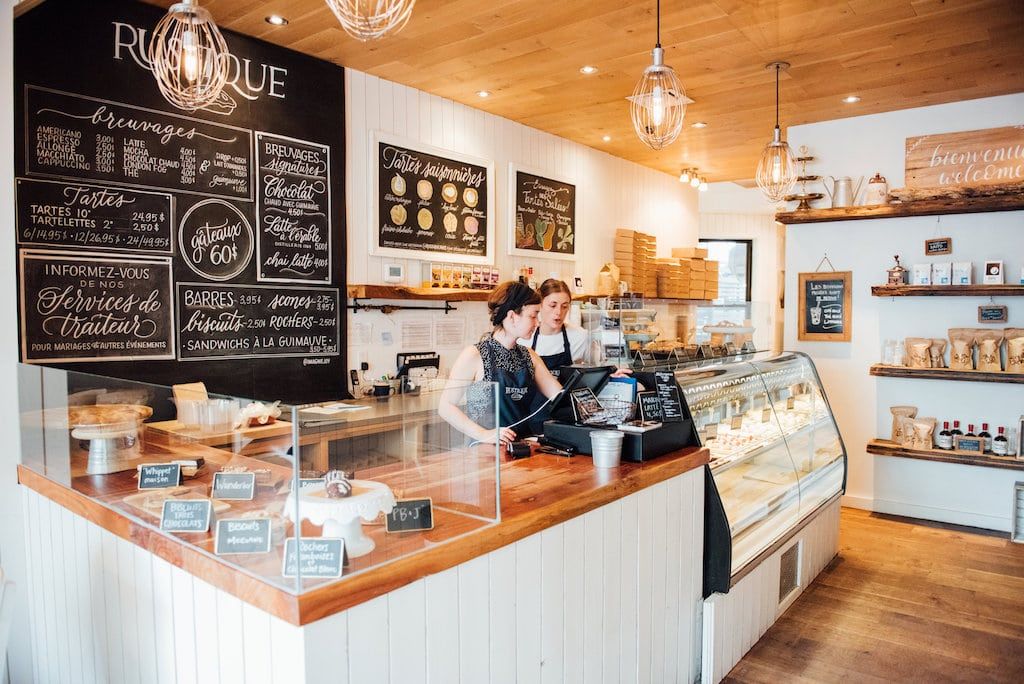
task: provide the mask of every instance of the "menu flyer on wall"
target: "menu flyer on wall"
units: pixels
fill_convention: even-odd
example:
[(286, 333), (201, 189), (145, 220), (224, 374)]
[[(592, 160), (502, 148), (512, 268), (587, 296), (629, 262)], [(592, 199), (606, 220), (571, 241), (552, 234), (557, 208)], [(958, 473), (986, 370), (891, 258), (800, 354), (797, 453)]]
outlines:
[(525, 171), (514, 164), (510, 164), (510, 196), (514, 198), (513, 227), (509, 233), (509, 254), (523, 256), (574, 259), (576, 252), (576, 187), (572, 184)]
[[(147, 259), (151, 278), (159, 277), (164, 350), (135, 343), (132, 350), (117, 350), (100, 337), (91, 349), (75, 347), (76, 370), (164, 385), (177, 383), (184, 372), (204, 380), (213, 392), (306, 401), (345, 393), (344, 352), (337, 343), (344, 335), (345, 319), (339, 315), (338, 289), (346, 280), (344, 195), (345, 145), (344, 70), (333, 64), (224, 29), (226, 81), (213, 103), (191, 110), (175, 106), (160, 92), (148, 53), (153, 31), (167, 9), (143, 2), (81, 2), (77, 0), (49, 0), (29, 5), (14, 19), (14, 163), (17, 247), (39, 254), (89, 251), (126, 268)], [(177, 337), (179, 285), (192, 282), (209, 284), (208, 290), (244, 300), (248, 350), (202, 349), (199, 329), (188, 329), (190, 348)], [(298, 315), (288, 324), (285, 310), (272, 311), (262, 281), (318, 286), (312, 321)], [(33, 303), (50, 283), (39, 281), (34, 271), (41, 257), (32, 257), (20, 279), (22, 300)], [(81, 278), (73, 283), (83, 302), (106, 302), (109, 295), (98, 278)], [(50, 339), (26, 340), (25, 358), (47, 363), (72, 356), (44, 348)], [(128, 275), (124, 284), (141, 297), (145, 281)], [(212, 363), (181, 369), (179, 350), (191, 361), (206, 358)], [(23, 321), (29, 332), (39, 322)]]
[(329, 191), (330, 151), (328, 146), (260, 132), (256, 132), (258, 178), (256, 211), (258, 227), (257, 253), (258, 277), (260, 281), (330, 282), (331, 249), (330, 195)]
[(313, 355), (334, 356), (339, 355), (338, 319), (341, 312), (338, 289), (273, 285), (233, 285), (190, 283), (177, 283), (179, 359), (288, 357)]
[(43, 252), (22, 250), (20, 254), (21, 332), (22, 362), (73, 362), (146, 358), (151, 359), (174, 359), (173, 311), (171, 297), (171, 259), (166, 257), (132, 258), (110, 254)]
[(374, 137), (377, 151), (376, 200), (376, 235), (372, 245), (374, 254), (423, 259), (431, 253), (446, 261), (485, 264), (493, 263), (493, 227), (490, 215), (489, 179), (493, 176), (491, 163), (460, 154), (405, 142), (378, 132)]

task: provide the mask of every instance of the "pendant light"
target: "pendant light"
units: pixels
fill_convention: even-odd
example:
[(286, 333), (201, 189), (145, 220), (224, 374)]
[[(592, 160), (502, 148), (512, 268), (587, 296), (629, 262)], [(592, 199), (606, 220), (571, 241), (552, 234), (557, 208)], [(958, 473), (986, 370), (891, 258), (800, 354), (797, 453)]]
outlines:
[(646, 68), (632, 95), (628, 98), (631, 102), (631, 114), (634, 128), (640, 140), (656, 151), (673, 143), (678, 137), (682, 129), (687, 101), (683, 88), (674, 70), (669, 66), (664, 64), (664, 52), (660, 43), (660, 0), (657, 1), (657, 32), (656, 45), (652, 51), (652, 64)]
[(387, 33), (400, 31), (409, 20), (416, 0), (325, 0), (328, 6), (336, 16), (344, 30), (353, 37), (364, 42), (381, 38)]
[(756, 181), (764, 196), (772, 202), (781, 201), (793, 188), (797, 176), (795, 159), (787, 143), (782, 140), (779, 122), (779, 72), (790, 67), (788, 62), (772, 62), (764, 68), (775, 70), (776, 84), (776, 122), (772, 141), (766, 145), (757, 166)]
[(173, 105), (184, 110), (192, 111), (205, 107), (216, 100), (226, 82), (228, 73), (228, 50), (224, 39), (208, 11), (193, 0), (184, 0), (171, 7), (154, 29), (149, 48), (149, 56), (151, 67), (161, 93)]

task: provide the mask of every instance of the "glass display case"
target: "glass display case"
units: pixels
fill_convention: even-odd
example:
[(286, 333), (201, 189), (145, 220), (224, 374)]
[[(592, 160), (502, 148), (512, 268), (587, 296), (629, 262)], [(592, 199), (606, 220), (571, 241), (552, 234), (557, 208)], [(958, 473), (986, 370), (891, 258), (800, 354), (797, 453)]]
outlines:
[[(141, 527), (163, 547), (175, 542), (272, 586), (296, 594), (364, 572), (500, 522), (499, 453), (496, 444), (472, 445), (438, 415), (442, 391), (296, 406), (210, 394), (200, 383), (166, 387), (37, 366), (19, 365), (22, 466)], [(478, 406), (495, 414), (496, 384), (472, 383)]]
[(675, 374), (686, 400), (702, 445), (711, 451), (710, 471), (713, 482), (710, 505), (705, 517), (710, 532), (705, 552), (706, 567), (705, 590), (728, 591), (731, 578), (823, 505), (845, 490), (846, 450), (811, 358), (796, 352), (776, 354), (763, 353), (707, 365), (678, 369)]

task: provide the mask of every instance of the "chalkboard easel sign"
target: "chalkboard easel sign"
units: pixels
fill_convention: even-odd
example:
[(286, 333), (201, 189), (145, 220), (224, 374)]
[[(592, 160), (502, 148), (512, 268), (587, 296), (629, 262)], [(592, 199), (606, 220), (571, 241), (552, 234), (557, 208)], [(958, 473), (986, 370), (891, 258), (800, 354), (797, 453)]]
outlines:
[(395, 506), (385, 519), (387, 533), (392, 533), (414, 531), (428, 531), (433, 529), (434, 524), (431, 498), (398, 500)]
[(509, 189), (511, 221), (508, 231), (509, 255), (574, 260), (578, 252), (576, 222), (577, 188), (575, 184), (551, 178), (551, 174), (524, 168), (512, 163), (509, 167)]
[(657, 391), (642, 391), (637, 393), (637, 396), (641, 420), (645, 421), (664, 422), (664, 416), (661, 401)]
[(493, 162), (419, 143), (378, 131), (372, 135), (372, 210), (374, 219), (370, 239), (370, 250), (373, 255), (418, 259), (436, 258), (440, 261), (487, 265), (494, 263), (494, 223)]
[(830, 272), (798, 273), (798, 339), (808, 341), (847, 342), (851, 340), (852, 330), (852, 272)]

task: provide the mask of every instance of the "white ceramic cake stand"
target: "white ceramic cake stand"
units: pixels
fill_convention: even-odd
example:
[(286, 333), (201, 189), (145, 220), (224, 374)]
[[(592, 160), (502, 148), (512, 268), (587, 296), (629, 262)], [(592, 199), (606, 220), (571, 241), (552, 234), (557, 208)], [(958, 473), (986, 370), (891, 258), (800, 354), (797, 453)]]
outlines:
[[(346, 552), (350, 558), (366, 555), (375, 548), (375, 543), (362, 532), (362, 521), (370, 522), (377, 518), (380, 513), (389, 514), (397, 502), (388, 485), (372, 481), (352, 480), (352, 495), (344, 498), (329, 498), (324, 488), (301, 490), (299, 497), (299, 515), (312, 523), (323, 527), (322, 536), (332, 538), (344, 538)], [(285, 506), (285, 516), (294, 522), (295, 506), (294, 493), (290, 493)]]

